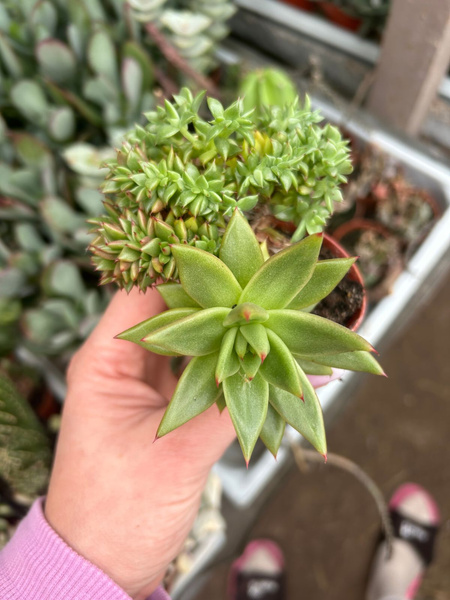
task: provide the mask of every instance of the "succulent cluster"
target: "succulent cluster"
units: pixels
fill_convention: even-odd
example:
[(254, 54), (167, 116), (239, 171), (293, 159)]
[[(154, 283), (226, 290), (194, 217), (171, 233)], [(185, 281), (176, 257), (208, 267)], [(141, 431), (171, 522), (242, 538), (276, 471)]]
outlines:
[(372, 346), (357, 334), (333, 322), (308, 312), (337, 285), (354, 262), (353, 258), (318, 261), (323, 234), (312, 235), (265, 260), (256, 237), (244, 216), (236, 209), (225, 231), (218, 257), (187, 244), (173, 244), (172, 251), (181, 283), (160, 284), (158, 289), (170, 309), (127, 330), (117, 337), (136, 343), (157, 354), (194, 357), (184, 371), (159, 427), (157, 436), (165, 435), (215, 404), (222, 410), (227, 406), (247, 463), (259, 436), (276, 456), (287, 421), (326, 456), (326, 444), (320, 403), (306, 374), (330, 374), (332, 367), (383, 374), (382, 369), (371, 354)]
[(318, 124), (321, 120), (319, 113), (311, 111), (308, 97), (302, 107), (297, 99), (284, 107), (268, 106), (259, 117), (244, 109), (242, 100), (237, 100), (226, 109), (215, 98), (208, 98), (208, 106), (212, 119), (206, 120), (201, 114), (202, 93), (194, 97), (186, 87), (171, 102), (146, 114), (149, 123), (144, 127), (137, 126), (119, 150), (115, 159), (108, 162), (109, 170), (103, 190), (108, 199), (106, 204), (107, 214), (92, 221), (97, 236), (91, 246), (97, 268), (103, 272), (102, 283), (113, 281), (128, 290), (135, 284), (144, 289), (160, 276), (166, 280), (177, 279), (176, 265), (172, 257), (171, 244), (183, 242), (213, 253), (218, 251), (226, 218), (237, 207), (245, 212), (253, 211), (257, 203), (267, 204), (278, 219), (295, 223), (296, 229), (291, 241), (297, 241), (305, 235), (322, 231), (335, 203), (343, 199), (339, 187), (352, 170), (347, 145), (336, 128), (328, 124), (321, 128)]

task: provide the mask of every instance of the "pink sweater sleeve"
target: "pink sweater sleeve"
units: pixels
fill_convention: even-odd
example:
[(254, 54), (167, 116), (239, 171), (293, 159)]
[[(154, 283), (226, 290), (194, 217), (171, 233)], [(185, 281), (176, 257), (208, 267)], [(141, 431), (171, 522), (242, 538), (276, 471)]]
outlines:
[[(43, 499), (39, 499), (34, 504), (19, 526), (14, 536), (0, 554), (0, 599), (8, 600), (131, 600), (129, 596), (111, 579), (98, 568), (70, 548), (48, 524), (43, 513)], [(169, 600), (169, 596), (160, 588), (152, 594), (149, 600)]]

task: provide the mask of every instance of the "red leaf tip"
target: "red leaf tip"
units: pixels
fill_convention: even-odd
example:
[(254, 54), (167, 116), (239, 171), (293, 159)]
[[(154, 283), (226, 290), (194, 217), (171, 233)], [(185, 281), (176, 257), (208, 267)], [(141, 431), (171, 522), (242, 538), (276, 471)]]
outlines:
[(317, 235), (316, 236), (321, 238), (325, 235), (324, 234), (323, 232), (319, 232), (315, 234)]
[(323, 454), (322, 455), (324, 459), (324, 462), (326, 465), (327, 461), (327, 453), (325, 453)]
[(156, 432), (153, 442), (154, 444), (157, 440), (161, 439), (160, 438)]
[(250, 459), (245, 459), (246, 467), (248, 471)]
[(247, 322), (249, 321), (251, 314), (249, 311), (245, 311), (244, 313), (244, 317)]
[(260, 357), (262, 364), (264, 361), (267, 356), (267, 354), (261, 354)]
[(218, 377), (215, 377), (215, 382), (217, 387), (219, 387), (221, 382), (220, 381)]

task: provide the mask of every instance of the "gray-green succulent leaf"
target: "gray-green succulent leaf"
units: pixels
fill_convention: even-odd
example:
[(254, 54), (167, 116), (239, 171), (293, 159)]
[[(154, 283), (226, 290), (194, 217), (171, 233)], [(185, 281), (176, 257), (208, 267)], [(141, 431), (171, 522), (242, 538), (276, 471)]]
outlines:
[(118, 336), (159, 354), (194, 356), (182, 376), (158, 431), (158, 437), (168, 433), (219, 401), (220, 410), (227, 406), (247, 463), (259, 436), (275, 455), (278, 450), (286, 421), (315, 446), (321, 454), (326, 454), (325, 434), (319, 401), (306, 374), (330, 374), (332, 367), (383, 374), (381, 368), (371, 354), (372, 346), (356, 333), (327, 319), (307, 313), (292, 306), (302, 306), (302, 290), (308, 300), (320, 301), (340, 281), (355, 259), (318, 261), (322, 240), (322, 235), (312, 235), (272, 256), (264, 262), (255, 235), (240, 211), (236, 209), (225, 231), (219, 257), (187, 244), (174, 244), (172, 250), (181, 282), (158, 285), (158, 289), (168, 306), (168, 310), (133, 327)]

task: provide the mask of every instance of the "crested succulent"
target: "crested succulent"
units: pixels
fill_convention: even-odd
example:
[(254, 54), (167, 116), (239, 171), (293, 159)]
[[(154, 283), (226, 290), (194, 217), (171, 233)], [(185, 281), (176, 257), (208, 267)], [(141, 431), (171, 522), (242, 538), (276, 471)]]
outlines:
[(114, 282), (129, 291), (135, 284), (144, 290), (160, 276), (165, 280), (177, 280), (178, 274), (170, 244), (184, 242), (217, 255), (225, 221), (236, 207), (249, 214), (257, 204), (267, 205), (278, 219), (294, 222), (297, 228), (292, 238), (295, 243), (305, 235), (322, 231), (335, 202), (343, 200), (339, 187), (352, 170), (346, 142), (336, 128), (328, 124), (321, 128), (318, 124), (321, 120), (319, 113), (311, 111), (308, 97), (302, 107), (297, 99), (284, 107), (270, 106), (257, 118), (244, 109), (242, 100), (237, 100), (226, 109), (215, 98), (208, 98), (208, 107), (213, 119), (205, 120), (200, 112), (204, 93), (195, 96), (185, 87), (173, 100), (145, 115), (149, 122), (145, 127), (137, 126), (118, 151), (116, 159), (108, 161), (109, 172), (102, 190), (108, 198), (106, 205), (107, 215), (91, 220), (96, 237), (91, 246), (97, 268), (103, 272), (102, 283)]
[(170, 309), (123, 332), (118, 337), (138, 344), (148, 350), (163, 355), (193, 357), (182, 375), (157, 432), (158, 437), (166, 435), (215, 404), (222, 410), (227, 406), (247, 463), (259, 436), (275, 456), (280, 445), (286, 422), (299, 431), (322, 454), (326, 457), (326, 441), (320, 404), (307, 374), (330, 374), (333, 367), (383, 375), (382, 369), (371, 354), (372, 346), (357, 334), (333, 322), (309, 313), (312, 307), (330, 292), (344, 276), (355, 258), (318, 261), (323, 234), (312, 235), (265, 260), (256, 237), (240, 209), (236, 209), (225, 230), (218, 257), (188, 244), (173, 244), (171, 248), (181, 283), (167, 283), (156, 286)]

